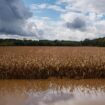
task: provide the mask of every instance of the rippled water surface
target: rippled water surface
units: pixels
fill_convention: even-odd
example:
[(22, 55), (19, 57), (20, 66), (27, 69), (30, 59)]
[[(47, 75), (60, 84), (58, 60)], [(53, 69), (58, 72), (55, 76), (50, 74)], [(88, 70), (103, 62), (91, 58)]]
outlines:
[(105, 105), (105, 80), (79, 80), (57, 79), (50, 79), (48, 80), (0, 80), (0, 105)]

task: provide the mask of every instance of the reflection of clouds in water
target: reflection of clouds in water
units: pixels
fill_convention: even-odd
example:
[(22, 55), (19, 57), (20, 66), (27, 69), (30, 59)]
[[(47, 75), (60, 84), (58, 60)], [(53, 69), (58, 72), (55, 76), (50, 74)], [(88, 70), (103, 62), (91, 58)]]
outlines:
[[(92, 90), (87, 88), (78, 87), (74, 89), (72, 93), (72, 90), (70, 93), (69, 89), (62, 89), (58, 91), (55, 89), (56, 90), (50, 89), (46, 90), (46, 91), (35, 93), (33, 93), (29, 92), (28, 95), (29, 96), (27, 100), (24, 105), (105, 105), (105, 93), (101, 92), (100, 89), (95, 90), (94, 87)], [(89, 91), (89, 95), (88, 93), (87, 91)]]
[(95, 80), (81, 81), (75, 81), (65, 80), (61, 79), (63, 80), (56, 80), (51, 81), (51, 82), (47, 80), (41, 81), (40, 80), (34, 81), (15, 81), (17, 80), (11, 81), (1, 81), (0, 84), (0, 105), (105, 105), (105, 79), (104, 81), (100, 80), (94, 81)]
[(61, 92), (57, 93), (54, 93), (50, 91), (44, 91), (46, 92), (42, 92), (40, 93), (35, 95), (34, 93), (34, 95), (30, 95), (25, 104), (23, 105), (48, 105), (58, 103), (62, 101), (65, 101), (63, 102), (70, 100), (74, 98), (73, 94), (67, 93), (61, 93), (63, 92), (59, 93)]
[(103, 94), (101, 94), (98, 96), (93, 94), (94, 97), (86, 96), (82, 94), (81, 95), (81, 96), (76, 95), (76, 90), (74, 94), (70, 94), (70, 93), (64, 91), (60, 93), (61, 92), (52, 92), (52, 90), (48, 90), (43, 92), (34, 94), (29, 94), (29, 96), (27, 100), (24, 105), (105, 105), (105, 100), (104, 102), (105, 98), (105, 93), (102, 97), (101, 95)]

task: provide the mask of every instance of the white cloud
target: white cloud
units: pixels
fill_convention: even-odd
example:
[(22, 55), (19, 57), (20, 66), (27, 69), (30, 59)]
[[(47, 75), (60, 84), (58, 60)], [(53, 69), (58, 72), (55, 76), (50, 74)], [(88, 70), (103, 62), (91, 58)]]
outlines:
[[(38, 17), (34, 17), (30, 19), (30, 24), (32, 21), (32, 26), (30, 27), (35, 27), (34, 32), (36, 32), (39, 39), (43, 39), (56, 40), (56, 39), (63, 40), (85, 40), (83, 39), (88, 38), (92, 39), (96, 37), (97, 31), (96, 26), (95, 28), (93, 24), (93, 26), (88, 26), (88, 29), (85, 31), (84, 32), (80, 30), (75, 30), (69, 29), (64, 26), (65, 21), (61, 20), (57, 21), (58, 22), (49, 20), (45, 21), (47, 20), (45, 18), (39, 19)], [(99, 26), (99, 23), (97, 23), (97, 26)], [(41, 35), (40, 33), (41, 30)]]
[(60, 12), (65, 12), (65, 8), (64, 10), (61, 6), (54, 4), (50, 4), (44, 3), (42, 4), (32, 4), (31, 7), (32, 10), (39, 10), (48, 9)]
[(105, 0), (58, 0), (57, 3), (58, 4), (66, 3), (67, 5), (67, 7), (65, 8), (70, 9), (72, 7), (74, 9), (80, 10), (84, 12), (85, 10), (85, 12), (89, 11), (99, 13), (104, 13), (105, 11)]

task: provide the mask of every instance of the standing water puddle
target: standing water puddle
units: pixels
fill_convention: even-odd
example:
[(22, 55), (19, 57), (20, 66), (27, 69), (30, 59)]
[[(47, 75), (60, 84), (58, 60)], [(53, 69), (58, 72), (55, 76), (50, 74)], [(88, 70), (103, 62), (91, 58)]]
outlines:
[(48, 80), (0, 80), (0, 105), (105, 105), (105, 80), (79, 80), (57, 79), (50, 79)]

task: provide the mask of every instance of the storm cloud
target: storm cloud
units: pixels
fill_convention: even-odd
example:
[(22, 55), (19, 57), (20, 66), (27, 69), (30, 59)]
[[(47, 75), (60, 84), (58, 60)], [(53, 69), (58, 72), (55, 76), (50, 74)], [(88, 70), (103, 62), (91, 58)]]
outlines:
[(76, 17), (78, 18), (76, 18), (71, 22), (67, 22), (66, 25), (67, 28), (76, 30), (85, 31), (86, 29), (86, 25), (87, 27), (85, 20), (81, 20), (83, 19)]
[(31, 0), (0, 0), (0, 38), (12, 38), (21, 39), (25, 38), (30, 39), (36, 39), (41, 40), (45, 39), (52, 40), (74, 40), (78, 41), (83, 40), (88, 38), (89, 39), (97, 38), (103, 36), (105, 36), (105, 0), (55, 0), (57, 1), (52, 0), (53, 2), (54, 3), (47, 2), (47, 0), (44, 3), (43, 0), (35, 0), (39, 2), (34, 2)]
[(24, 28), (26, 24), (26, 20), (32, 16), (32, 14), (29, 10), (24, 4), (22, 0), (0, 0), (0, 34), (3, 34), (10, 35), (8, 34), (13, 35), (21, 35), (25, 36), (23, 35), (27, 35), (30, 33), (27, 33), (27, 32)]

